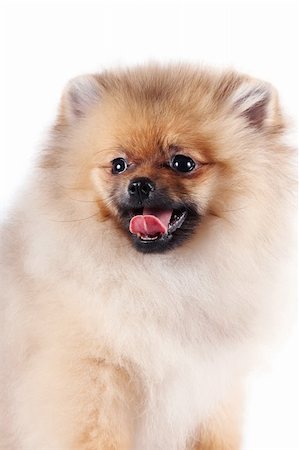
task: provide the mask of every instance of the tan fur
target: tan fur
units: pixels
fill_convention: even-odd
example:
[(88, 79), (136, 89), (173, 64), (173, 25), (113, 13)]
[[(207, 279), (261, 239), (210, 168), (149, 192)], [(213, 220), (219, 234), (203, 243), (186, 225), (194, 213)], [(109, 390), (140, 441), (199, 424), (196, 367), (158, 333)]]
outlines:
[[(193, 445), (198, 450), (240, 450), (242, 402), (239, 397), (239, 386), (259, 357), (261, 342), (272, 340), (291, 297), (294, 267), (292, 258), (293, 176), (293, 151), (284, 142), (285, 126), (275, 90), (268, 84), (234, 72), (179, 66), (162, 67), (151, 65), (122, 71), (113, 71), (72, 80), (64, 91), (57, 119), (32, 175), (2, 230), (1, 259), (1, 389), (0, 448), (4, 450), (185, 450)], [(137, 252), (121, 222), (117, 205), (132, 177), (148, 176), (176, 200), (193, 202), (203, 218), (191, 238), (169, 253), (145, 255)], [(166, 165), (175, 153), (184, 153), (196, 161), (198, 169), (186, 175), (178, 174)], [(111, 174), (111, 160), (124, 156), (132, 166), (119, 176)]]
[[(84, 371), (89, 367), (90, 372), (90, 380), (88, 384), (88, 389), (92, 395), (89, 400), (90, 404), (85, 407), (90, 410), (90, 414), (82, 414), (82, 421), (79, 426), (78, 433), (71, 445), (73, 450), (92, 450), (96, 449), (115, 450), (128, 450), (132, 448), (133, 436), (132, 410), (137, 407), (134, 404), (134, 399), (130, 390), (128, 376), (122, 372), (121, 368), (110, 367), (106, 367), (104, 362), (96, 363), (93, 361), (85, 364)], [(98, 399), (95, 403), (93, 399)]]
[(243, 413), (244, 393), (240, 391), (236, 388), (231, 398), (224, 403), (214, 412), (213, 417), (209, 418), (206, 423), (202, 425), (197, 437), (197, 441), (192, 448), (192, 450), (237, 450), (241, 448), (242, 438)]

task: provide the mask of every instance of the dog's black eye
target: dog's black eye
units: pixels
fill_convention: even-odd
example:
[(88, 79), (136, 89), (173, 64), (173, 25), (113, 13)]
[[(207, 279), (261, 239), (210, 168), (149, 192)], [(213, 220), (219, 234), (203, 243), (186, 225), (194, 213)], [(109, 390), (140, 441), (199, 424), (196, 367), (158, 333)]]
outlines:
[(123, 158), (117, 158), (112, 161), (112, 173), (114, 174), (118, 174), (123, 172), (127, 169), (128, 165), (126, 160)]
[(172, 159), (170, 164), (171, 168), (179, 172), (185, 173), (190, 172), (194, 169), (196, 165), (194, 161), (189, 157), (184, 155), (178, 154), (172, 158)]

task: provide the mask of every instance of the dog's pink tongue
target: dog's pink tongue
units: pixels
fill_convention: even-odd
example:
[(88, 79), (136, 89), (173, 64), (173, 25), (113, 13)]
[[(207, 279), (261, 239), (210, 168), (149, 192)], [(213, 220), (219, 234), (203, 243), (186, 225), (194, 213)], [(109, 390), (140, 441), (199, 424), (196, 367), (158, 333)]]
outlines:
[(142, 215), (138, 215), (134, 216), (131, 220), (129, 229), (132, 234), (137, 234), (149, 236), (155, 235), (159, 233), (163, 234), (166, 233), (172, 214), (172, 210), (161, 210), (146, 208), (144, 208)]

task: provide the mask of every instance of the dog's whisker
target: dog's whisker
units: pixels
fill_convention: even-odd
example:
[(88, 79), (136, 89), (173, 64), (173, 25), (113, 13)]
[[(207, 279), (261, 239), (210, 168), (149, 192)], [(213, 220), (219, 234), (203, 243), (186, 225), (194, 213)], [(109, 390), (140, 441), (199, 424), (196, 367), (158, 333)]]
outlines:
[(50, 219), (51, 221), (60, 223), (67, 222), (67, 223), (72, 222), (78, 222), (87, 220), (92, 218), (100, 214), (100, 211), (97, 211), (97, 212), (87, 217), (78, 219), (66, 219), (62, 220)]

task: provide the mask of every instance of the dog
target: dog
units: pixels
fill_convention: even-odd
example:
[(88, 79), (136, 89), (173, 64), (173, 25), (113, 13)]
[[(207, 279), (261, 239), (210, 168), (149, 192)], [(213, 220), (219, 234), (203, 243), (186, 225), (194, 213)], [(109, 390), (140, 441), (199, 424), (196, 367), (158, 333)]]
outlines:
[(99, 74), (80, 76), (70, 81), (64, 90), (56, 120), (31, 173), (2, 228), (1, 261), (1, 397), (2, 411), (1, 450), (236, 450), (242, 446), (242, 420), (244, 405), (244, 379), (259, 360), (264, 342), (271, 341), (292, 295), (293, 276), (292, 247), (292, 220), (294, 196), (293, 149), (285, 140), (288, 126), (280, 107), (277, 92), (270, 84), (233, 71), (182, 65), (151, 65), (107, 71)]

